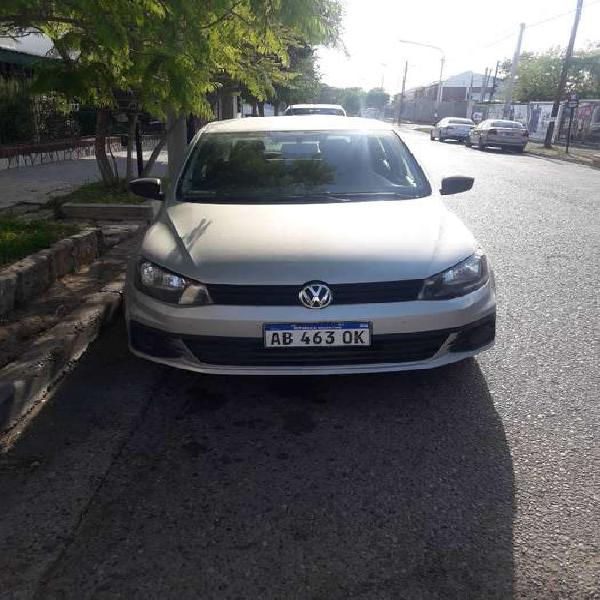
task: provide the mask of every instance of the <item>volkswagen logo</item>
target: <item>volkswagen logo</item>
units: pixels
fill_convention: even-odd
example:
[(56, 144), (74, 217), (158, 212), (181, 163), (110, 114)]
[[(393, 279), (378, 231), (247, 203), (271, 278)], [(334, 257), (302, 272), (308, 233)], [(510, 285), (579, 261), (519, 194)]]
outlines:
[(299, 292), (299, 298), (301, 302), (306, 308), (315, 309), (321, 309), (330, 305), (333, 299), (331, 290), (328, 286), (320, 282), (312, 282), (305, 285)]

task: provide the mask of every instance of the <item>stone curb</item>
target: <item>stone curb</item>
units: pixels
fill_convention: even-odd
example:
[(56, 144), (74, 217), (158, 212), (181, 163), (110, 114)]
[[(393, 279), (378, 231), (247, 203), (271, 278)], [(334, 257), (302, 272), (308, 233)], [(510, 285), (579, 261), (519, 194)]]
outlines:
[(153, 219), (154, 213), (154, 208), (152, 202), (146, 202), (142, 204), (122, 204), (80, 203), (68, 202), (60, 205), (60, 212), (63, 217), (74, 219), (83, 219), (117, 221), (136, 220), (148, 222)]
[(104, 286), (104, 291), (97, 292), (84, 297), (81, 306), (68, 315), (66, 319), (45, 332), (31, 343), (31, 349), (17, 360), (0, 370), (0, 432), (10, 429), (26, 413), (34, 407), (61, 377), (65, 369), (82, 354), (91, 342), (97, 337), (103, 326), (113, 320), (120, 310), (124, 283), (120, 280)]
[(83, 266), (92, 262), (99, 257), (104, 248), (102, 231), (98, 228), (90, 228), (54, 244), (48, 249), (37, 252), (5, 268), (0, 271), (0, 316), (17, 307), (21, 306), (47, 289), (58, 279), (69, 273), (75, 272)]

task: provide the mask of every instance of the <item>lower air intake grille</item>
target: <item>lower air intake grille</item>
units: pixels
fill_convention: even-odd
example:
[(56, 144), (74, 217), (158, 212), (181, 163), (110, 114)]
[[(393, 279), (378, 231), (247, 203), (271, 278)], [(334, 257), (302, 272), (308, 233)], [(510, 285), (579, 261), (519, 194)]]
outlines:
[(449, 335), (445, 332), (428, 332), (415, 334), (394, 334), (373, 336), (370, 348), (358, 347), (265, 349), (261, 338), (196, 337), (184, 339), (185, 344), (198, 360), (206, 364), (219, 365), (252, 366), (297, 366), (396, 363), (420, 361), (431, 358), (446, 340)]

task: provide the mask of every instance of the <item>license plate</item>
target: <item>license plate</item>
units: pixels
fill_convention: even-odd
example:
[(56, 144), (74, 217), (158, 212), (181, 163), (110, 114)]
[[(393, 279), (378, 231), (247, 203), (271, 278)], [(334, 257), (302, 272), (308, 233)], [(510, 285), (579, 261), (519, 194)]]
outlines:
[(321, 322), (317, 323), (276, 323), (264, 325), (264, 344), (266, 348), (313, 347), (370, 346), (371, 340), (370, 324), (366, 322)]

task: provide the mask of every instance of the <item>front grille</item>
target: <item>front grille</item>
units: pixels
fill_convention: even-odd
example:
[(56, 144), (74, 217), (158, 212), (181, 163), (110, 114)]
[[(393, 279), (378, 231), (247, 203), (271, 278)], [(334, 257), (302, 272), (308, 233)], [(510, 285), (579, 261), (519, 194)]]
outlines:
[[(301, 305), (298, 294), (304, 285), (241, 285), (207, 284), (208, 290), (213, 303), (220, 305), (255, 306), (294, 306)], [(423, 285), (423, 280), (405, 280), (401, 281), (343, 284), (334, 284), (328, 285), (332, 292), (334, 305), (403, 302), (416, 300)]]
[(429, 359), (437, 352), (448, 337), (448, 332), (435, 331), (415, 334), (393, 334), (373, 336), (371, 346), (367, 348), (360, 347), (264, 349), (262, 338), (231, 338), (196, 336), (183, 339), (184, 343), (198, 360), (204, 363), (214, 365), (257, 366), (301, 366), (397, 363), (419, 361)]

